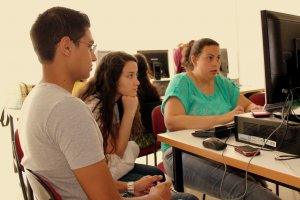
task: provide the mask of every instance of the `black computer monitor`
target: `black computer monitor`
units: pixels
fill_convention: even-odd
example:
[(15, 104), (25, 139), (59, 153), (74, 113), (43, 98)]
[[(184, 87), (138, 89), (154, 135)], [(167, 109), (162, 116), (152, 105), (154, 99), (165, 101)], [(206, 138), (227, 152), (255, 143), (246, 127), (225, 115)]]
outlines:
[(287, 91), (294, 91), (293, 93), (294, 99), (299, 99), (300, 89), (299, 91), (300, 83), (300, 16), (291, 15), (267, 10), (262, 10), (261, 13), (262, 28), (263, 44), (265, 68), (266, 103), (265, 109), (272, 111), (282, 108), (287, 96)]
[(228, 57), (227, 49), (225, 48), (221, 48), (221, 62), (220, 71), (222, 74), (222, 76), (223, 74), (226, 78), (229, 72)]
[[(138, 50), (137, 53), (141, 53), (142, 54), (146, 57), (151, 69), (152, 69), (151, 73), (154, 77), (155, 75), (155, 74), (164, 78), (169, 78), (169, 73), (168, 54), (168, 50)], [(158, 75), (158, 70), (155, 71), (155, 69), (157, 69), (159, 68), (160, 68), (160, 72)]]

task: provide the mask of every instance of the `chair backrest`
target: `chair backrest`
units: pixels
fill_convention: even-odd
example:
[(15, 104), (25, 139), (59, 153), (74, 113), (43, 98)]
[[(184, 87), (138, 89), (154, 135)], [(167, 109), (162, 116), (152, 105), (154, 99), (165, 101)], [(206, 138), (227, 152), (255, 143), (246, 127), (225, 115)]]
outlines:
[(157, 106), (161, 104), (161, 101), (158, 101), (154, 102), (142, 103), (140, 106), (141, 119), (146, 133), (153, 133), (152, 126), (152, 110)]
[(164, 123), (164, 118), (161, 111), (161, 106), (159, 106), (161, 105), (157, 106), (153, 109), (152, 114), (152, 126), (153, 132), (155, 136), (160, 133), (165, 133), (167, 129), (166, 128), (165, 124)]
[[(164, 123), (164, 118), (161, 111), (161, 106), (159, 105), (154, 108), (152, 112), (152, 122), (153, 132), (155, 136), (155, 140), (157, 141), (157, 134), (161, 133), (165, 133), (167, 129)], [(158, 167), (158, 168), (166, 174), (168, 174), (167, 173), (162, 162), (161, 162), (157, 165)]]
[(257, 93), (250, 95), (249, 98), (250, 101), (258, 105), (263, 106), (265, 105), (265, 93)]
[(30, 185), (26, 179), (27, 186), (25, 183), (24, 177), (23, 176), (24, 168), (21, 164), (21, 160), (22, 160), (24, 154), (23, 153), (20, 143), (18, 129), (17, 129), (14, 134), (13, 138), (12, 139), (12, 144), (13, 154), (14, 166), (17, 173), (18, 173), (20, 184), (22, 191), (24, 200), (31, 199), (33, 199), (32, 189), (31, 189)]
[(51, 185), (50, 183), (32, 171), (28, 169), (26, 171), (26, 175), (32, 188), (34, 195), (37, 198), (35, 199), (44, 200), (62, 200), (62, 198)]
[(21, 145), (20, 143), (18, 130), (15, 131), (14, 139), (14, 143), (16, 152), (16, 156), (15, 154), (17, 161), (17, 163), (22, 171), (24, 171), (24, 167), (21, 164), (22, 159), (24, 155), (23, 152), (22, 147), (21, 149)]

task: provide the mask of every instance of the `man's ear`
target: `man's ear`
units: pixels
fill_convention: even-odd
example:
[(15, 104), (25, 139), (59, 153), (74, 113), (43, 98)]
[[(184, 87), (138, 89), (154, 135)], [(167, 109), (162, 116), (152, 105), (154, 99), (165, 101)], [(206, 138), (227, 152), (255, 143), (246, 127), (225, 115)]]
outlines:
[(57, 50), (61, 52), (61, 53), (65, 55), (69, 55), (70, 54), (73, 47), (74, 47), (74, 43), (73, 42), (69, 37), (65, 36), (64, 37), (63, 36), (58, 44)]

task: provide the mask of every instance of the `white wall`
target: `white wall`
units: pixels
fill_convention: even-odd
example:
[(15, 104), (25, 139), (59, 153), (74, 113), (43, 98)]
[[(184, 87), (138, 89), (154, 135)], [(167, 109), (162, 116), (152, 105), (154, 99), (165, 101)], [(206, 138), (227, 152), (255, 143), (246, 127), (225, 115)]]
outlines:
[(245, 85), (257, 85), (257, 87), (264, 87), (263, 61), (260, 16), (260, 9), (266, 9), (300, 15), (300, 3), (296, 0), (285, 1), (281, 0), (255, 0), (249, 1), (227, 0), (188, 0), (184, 1), (162, 0), (143, 1), (139, 0), (92, 0), (88, 1), (74, 0), (65, 1), (34, 0), (20, 1), (12, 0), (6, 2), (5, 6), (2, 6), (0, 14), (1, 34), (0, 40), (1, 70), (1, 87), (0, 105), (17, 90), (16, 84), (20, 81), (31, 83), (37, 83), (41, 75), (41, 67), (33, 51), (29, 36), (30, 27), (39, 13), (52, 6), (65, 6), (83, 11), (88, 14), (91, 20), (93, 36), (98, 46), (98, 50), (123, 50), (134, 54), (136, 50), (151, 49), (169, 49), (170, 74), (173, 75), (172, 49), (179, 43), (203, 37), (209, 37), (218, 41), (224, 47), (228, 48), (230, 70), (229, 77), (234, 78), (240, 78), (240, 82)]
[(237, 13), (238, 47), (238, 57), (239, 77), (242, 83), (246, 85), (256, 85), (264, 87), (264, 66), (263, 49), (262, 38), (261, 23), (260, 10), (268, 10), (285, 13), (296, 15), (300, 15), (300, 0), (262, 0), (240, 1), (237, 0)]

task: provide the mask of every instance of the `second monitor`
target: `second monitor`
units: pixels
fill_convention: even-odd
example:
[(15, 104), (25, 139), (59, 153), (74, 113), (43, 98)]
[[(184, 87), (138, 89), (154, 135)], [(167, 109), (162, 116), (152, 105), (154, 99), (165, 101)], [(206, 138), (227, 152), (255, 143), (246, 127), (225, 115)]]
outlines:
[(141, 53), (142, 54), (146, 57), (151, 69), (151, 75), (156, 79), (165, 78), (169, 78), (169, 73), (168, 54), (168, 50), (138, 50), (137, 53)]

